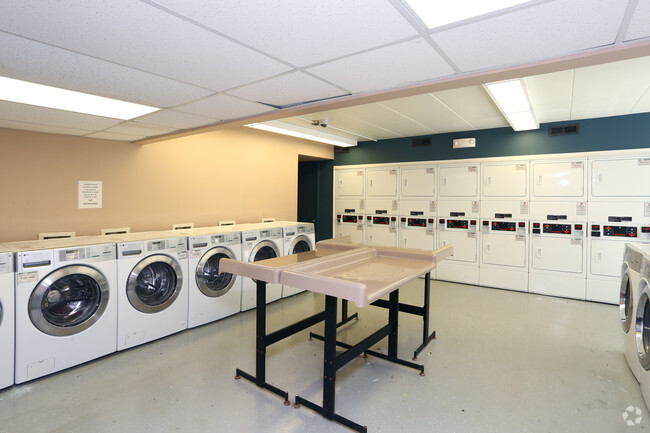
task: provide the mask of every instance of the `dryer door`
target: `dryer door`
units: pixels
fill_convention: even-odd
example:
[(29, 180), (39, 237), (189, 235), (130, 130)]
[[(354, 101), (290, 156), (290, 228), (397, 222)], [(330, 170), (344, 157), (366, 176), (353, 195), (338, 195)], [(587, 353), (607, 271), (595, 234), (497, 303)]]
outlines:
[(642, 368), (646, 371), (650, 370), (650, 288), (646, 284), (642, 289), (636, 311), (635, 323), (636, 341), (638, 357)]
[(162, 254), (156, 254), (141, 260), (132, 270), (127, 280), (126, 294), (131, 305), (139, 311), (145, 313), (156, 313), (162, 311), (172, 305), (181, 292), (183, 277), (181, 268), (176, 260), (169, 256)]
[(235, 259), (234, 255), (229, 249), (222, 247), (215, 247), (206, 252), (202, 257), (197, 265), (195, 277), (198, 288), (206, 296), (213, 298), (219, 297), (225, 295), (233, 285), (236, 277), (232, 274), (228, 273), (219, 273), (219, 263), (222, 258)]
[(288, 255), (311, 251), (313, 250), (313, 246), (309, 238), (303, 235), (299, 235), (291, 243), (289, 248)]
[(93, 267), (82, 265), (71, 265), (55, 270), (49, 274), (38, 283), (30, 295), (28, 307), (30, 319), (36, 328), (49, 335), (58, 336), (66, 336), (78, 333), (90, 327), (101, 317), (105, 310), (109, 299), (109, 285), (103, 274)]

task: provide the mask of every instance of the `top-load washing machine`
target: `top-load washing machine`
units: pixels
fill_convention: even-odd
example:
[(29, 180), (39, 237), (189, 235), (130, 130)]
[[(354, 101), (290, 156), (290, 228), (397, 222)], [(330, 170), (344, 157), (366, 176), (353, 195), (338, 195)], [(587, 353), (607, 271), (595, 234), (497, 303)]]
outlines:
[(188, 308), (188, 267), (187, 238), (173, 231), (159, 232), (133, 233), (121, 236), (117, 245), (118, 305), (117, 350), (122, 350), (155, 340), (183, 330), (187, 328)]
[(626, 243), (624, 258), (622, 269), (620, 288), (620, 317), (623, 334), (624, 352), (627, 363), (638, 382), (640, 379), (640, 365), (638, 359), (635, 328), (635, 309), (638, 302), (638, 291), (641, 278), (641, 268), (644, 252), (650, 256), (650, 244), (630, 243)]
[(241, 232), (230, 226), (199, 228), (191, 230), (188, 237), (189, 255), (188, 287), (189, 291), (188, 310), (188, 327), (192, 328), (238, 313), (241, 307), (241, 277), (230, 273), (219, 273), (219, 263), (222, 258), (241, 260), (242, 247)]
[(12, 250), (8, 247), (0, 245), (0, 346), (2, 349), (0, 352), (0, 389), (8, 387), (14, 384), (14, 346), (15, 342), (14, 317), (14, 255)]
[(20, 383), (71, 367), (111, 353), (116, 351), (117, 308), (116, 245), (103, 237), (82, 237), (58, 240), (11, 243), (7, 245), (15, 251), (16, 270), (15, 289), (15, 383)]
[[(243, 228), (242, 233), (242, 261), (254, 262), (282, 256), (283, 254), (283, 235), (282, 228), (264, 226), (268, 228)], [(256, 307), (257, 292), (256, 285), (256, 280), (244, 276), (242, 283), (242, 294), (241, 311), (249, 310)], [(266, 285), (266, 304), (281, 298), (282, 290), (282, 284), (270, 283)]]
[(639, 296), (637, 305), (635, 309), (634, 321), (633, 325), (634, 327), (639, 366), (639, 378), (641, 390), (643, 396), (647, 407), (650, 409), (650, 252), (646, 249), (643, 254), (641, 267), (640, 278), (638, 289)]

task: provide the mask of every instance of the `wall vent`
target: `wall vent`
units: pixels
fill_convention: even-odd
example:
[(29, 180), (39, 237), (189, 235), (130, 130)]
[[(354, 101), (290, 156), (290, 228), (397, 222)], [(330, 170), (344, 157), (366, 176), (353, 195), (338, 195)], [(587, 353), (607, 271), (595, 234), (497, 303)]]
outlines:
[(549, 126), (548, 130), (550, 136), (554, 136), (574, 134), (578, 134), (579, 132), (578, 124), (571, 124), (569, 125)]
[(350, 152), (350, 148), (348, 147), (341, 147), (335, 146), (334, 153), (337, 154), (346, 154)]
[(412, 139), (412, 147), (422, 147), (431, 146), (432, 144), (431, 138), (427, 137), (428, 138), (416, 138)]

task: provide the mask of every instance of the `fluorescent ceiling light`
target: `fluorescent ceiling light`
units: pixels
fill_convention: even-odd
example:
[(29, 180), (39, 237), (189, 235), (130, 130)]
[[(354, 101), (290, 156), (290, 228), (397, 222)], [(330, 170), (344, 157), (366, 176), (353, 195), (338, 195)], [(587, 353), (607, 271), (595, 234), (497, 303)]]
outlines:
[(515, 131), (538, 129), (539, 125), (531, 108), (523, 83), (520, 79), (485, 84), (484, 86), (490, 95)]
[(4, 77), (0, 77), (0, 100), (86, 114), (124, 120), (132, 119), (159, 110), (159, 108), (142, 105), (58, 88)]
[(296, 137), (324, 143), (342, 147), (350, 147), (358, 145), (356, 140), (304, 127), (281, 121), (274, 120), (262, 123), (256, 123), (244, 125), (248, 127), (262, 130)]
[(405, 0), (409, 5), (425, 24), (429, 28), (434, 28), (493, 12), (528, 2), (529, 0), (465, 0), (459, 1)]

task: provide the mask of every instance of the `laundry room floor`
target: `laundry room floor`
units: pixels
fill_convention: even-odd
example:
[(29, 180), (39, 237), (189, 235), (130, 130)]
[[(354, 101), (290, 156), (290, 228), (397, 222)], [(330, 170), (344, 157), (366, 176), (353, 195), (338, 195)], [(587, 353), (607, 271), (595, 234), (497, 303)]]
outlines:
[[(368, 427), (368, 432), (630, 432), (650, 427), (650, 419), (637, 384), (624, 359), (617, 306), (584, 302), (436, 281), (432, 282), (432, 327), (438, 334), (418, 358), (426, 367), (426, 376), (420, 376), (417, 371), (372, 357), (355, 359), (337, 373), (336, 412)], [(0, 392), (0, 432), (96, 433), (193, 432), (288, 432), (295, 433), (351, 431), (303, 407), (283, 406), (282, 399), (234, 376), (236, 366), (254, 373), (254, 310), (231, 317)], [(321, 402), (322, 342), (309, 339), (307, 330), (268, 348), (267, 381), (290, 392), (290, 398), (300, 395), (315, 402)], [(268, 306), (268, 329), (272, 330), (323, 309), (324, 297), (310, 293), (303, 293)], [(339, 339), (354, 343), (385, 323), (388, 311), (374, 306), (359, 310), (360, 318), (339, 330)], [(421, 318), (400, 313), (400, 356), (409, 360), (421, 340)], [(400, 291), (402, 302), (421, 303), (423, 280), (412, 281)], [(629, 427), (622, 416), (629, 406), (642, 408), (642, 423)], [(381, 352), (387, 350), (385, 340), (374, 347)], [(321, 332), (322, 324), (312, 329)]]

